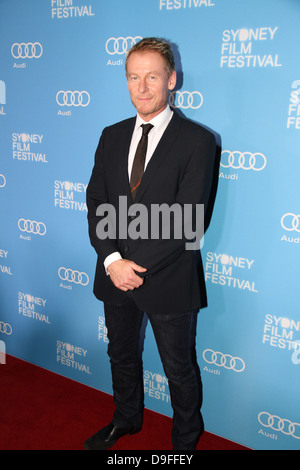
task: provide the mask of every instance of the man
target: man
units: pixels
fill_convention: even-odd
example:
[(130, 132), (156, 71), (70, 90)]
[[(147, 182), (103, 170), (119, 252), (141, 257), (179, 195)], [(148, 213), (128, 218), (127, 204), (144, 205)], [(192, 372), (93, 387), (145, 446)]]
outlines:
[[(94, 292), (97, 298), (103, 301), (109, 342), (108, 353), (111, 364), (114, 399), (116, 407), (112, 422), (86, 441), (85, 449), (107, 449), (113, 446), (121, 436), (138, 432), (142, 428), (143, 408), (143, 392), (142, 363), (139, 351), (140, 333), (144, 312), (149, 318), (169, 385), (173, 414), (172, 443), (175, 450), (194, 449), (203, 430), (203, 423), (201, 413), (202, 389), (195, 351), (196, 321), (199, 308), (206, 306), (206, 298), (200, 250), (186, 249), (186, 236), (179, 238), (171, 228), (170, 238), (162, 237), (162, 229), (151, 237), (129, 235), (129, 227), (137, 215), (136, 206), (143, 205), (149, 215), (154, 205), (166, 204), (171, 207), (175, 204), (181, 208), (191, 206), (194, 212), (197, 205), (207, 206), (212, 184), (216, 149), (215, 136), (201, 126), (182, 118), (168, 106), (168, 94), (176, 86), (176, 74), (173, 53), (168, 42), (155, 38), (145, 38), (131, 48), (126, 59), (126, 77), (131, 100), (137, 111), (137, 116), (104, 129), (95, 156), (95, 163), (87, 191), (88, 217), (90, 238), (98, 256), (94, 286)], [(105, 219), (104, 209), (109, 204), (114, 207), (116, 215), (114, 228), (106, 221), (115, 236), (103, 237), (100, 229)], [(120, 197), (127, 201), (128, 217), (120, 203)], [(146, 153), (145, 163), (141, 162), (140, 145)], [(143, 124), (152, 126), (141, 128)]]

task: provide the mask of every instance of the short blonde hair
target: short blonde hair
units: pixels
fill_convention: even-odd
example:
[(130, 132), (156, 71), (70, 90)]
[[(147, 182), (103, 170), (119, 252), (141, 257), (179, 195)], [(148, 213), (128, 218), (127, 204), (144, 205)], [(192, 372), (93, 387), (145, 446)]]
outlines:
[(169, 77), (175, 69), (175, 62), (173, 53), (169, 42), (161, 38), (152, 37), (144, 38), (137, 43), (133, 45), (127, 53), (125, 67), (127, 73), (127, 63), (130, 56), (133, 52), (157, 52), (164, 58), (166, 66), (165, 67), (168, 77)]

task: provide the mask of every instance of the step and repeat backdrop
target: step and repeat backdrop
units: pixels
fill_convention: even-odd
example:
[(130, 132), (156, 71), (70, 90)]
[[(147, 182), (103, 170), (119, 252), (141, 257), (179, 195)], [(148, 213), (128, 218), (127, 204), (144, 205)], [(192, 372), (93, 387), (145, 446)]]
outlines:
[[(88, 241), (86, 191), (100, 134), (104, 127), (135, 114), (128, 95), (124, 69), (126, 51), (133, 43), (146, 36), (160, 36), (172, 41), (177, 64), (178, 86), (169, 103), (187, 117), (213, 129), (223, 139), (215, 208), (202, 250), (210, 306), (199, 313), (197, 348), (204, 389), (203, 413), (207, 431), (256, 449), (300, 449), (300, 310), (299, 261), (300, 239), (300, 71), (298, 54), (300, 45), (300, 2), (296, 0), (0, 0), (0, 153), (0, 190), (1, 212), (0, 251), (0, 356), (5, 363), (5, 352), (107, 393), (111, 393), (110, 367), (106, 351), (108, 343), (102, 304), (95, 299), (92, 292), (96, 255)], [(144, 379), (146, 408), (172, 417), (168, 384), (158, 355), (150, 324), (146, 328), (144, 354)]]

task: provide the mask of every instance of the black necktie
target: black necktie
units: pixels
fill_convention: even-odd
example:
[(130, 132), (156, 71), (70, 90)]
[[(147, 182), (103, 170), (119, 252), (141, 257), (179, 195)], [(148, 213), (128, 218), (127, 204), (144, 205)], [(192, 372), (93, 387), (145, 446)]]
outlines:
[(148, 134), (153, 127), (153, 124), (142, 124), (142, 136), (137, 147), (136, 153), (134, 159), (131, 174), (130, 182), (130, 186), (132, 198), (134, 200), (136, 193), (141, 181), (144, 171), (144, 167), (147, 149), (148, 141)]

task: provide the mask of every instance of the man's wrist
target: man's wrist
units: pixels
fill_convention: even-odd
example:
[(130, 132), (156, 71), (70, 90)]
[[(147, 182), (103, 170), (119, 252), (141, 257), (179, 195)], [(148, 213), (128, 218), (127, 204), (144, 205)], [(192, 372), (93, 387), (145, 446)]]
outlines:
[(105, 258), (104, 262), (104, 266), (106, 271), (106, 274), (109, 275), (108, 269), (107, 269), (111, 263), (112, 264), (115, 261), (122, 259), (122, 257), (120, 253), (118, 252), (114, 252)]

